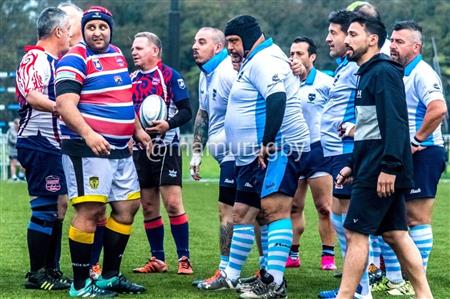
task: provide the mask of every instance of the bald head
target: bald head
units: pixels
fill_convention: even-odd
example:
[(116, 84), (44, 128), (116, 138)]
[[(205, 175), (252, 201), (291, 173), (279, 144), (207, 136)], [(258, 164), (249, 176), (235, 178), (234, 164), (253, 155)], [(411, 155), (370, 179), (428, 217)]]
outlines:
[(224, 49), (226, 41), (224, 34), (221, 30), (211, 27), (202, 27), (196, 34), (194, 39), (194, 43), (192, 47), (194, 60), (196, 61), (196, 63), (201, 65), (205, 63), (211, 59), (215, 55)]
[(76, 44), (82, 40), (81, 21), (83, 14), (83, 12), (81, 8), (70, 2), (65, 2), (58, 5), (58, 8), (62, 10), (68, 15), (70, 24), (71, 26), (71, 32), (70, 47), (72, 47)]

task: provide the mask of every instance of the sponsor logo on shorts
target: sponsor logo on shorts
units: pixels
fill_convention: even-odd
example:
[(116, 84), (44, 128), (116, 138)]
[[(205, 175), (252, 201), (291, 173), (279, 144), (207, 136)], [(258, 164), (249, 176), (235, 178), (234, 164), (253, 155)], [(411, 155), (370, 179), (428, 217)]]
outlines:
[(58, 176), (50, 175), (45, 178), (46, 182), (46, 190), (50, 191), (51, 192), (56, 192), (60, 190), (61, 188), (60, 179)]
[(353, 221), (353, 223), (356, 223), (360, 220), (358, 218), (354, 218)]
[(416, 189), (412, 189), (410, 190), (410, 194), (417, 194), (422, 192), (421, 189), (422, 188), (418, 188)]
[(176, 177), (177, 175), (177, 170), (173, 170), (175, 169), (171, 170), (170, 169), (168, 170), (169, 174), (167, 174), (171, 177)]
[(266, 184), (265, 187), (268, 189), (275, 187), (275, 182), (271, 182), (273, 183)]
[(253, 184), (252, 186), (249, 182), (246, 182), (244, 185), (244, 186), (249, 188), (253, 188)]
[(93, 176), (89, 178), (89, 185), (91, 189), (97, 189), (99, 185), (99, 178), (97, 176)]
[(228, 179), (227, 177), (224, 181), (224, 183), (233, 184), (234, 184), (234, 180), (232, 179)]

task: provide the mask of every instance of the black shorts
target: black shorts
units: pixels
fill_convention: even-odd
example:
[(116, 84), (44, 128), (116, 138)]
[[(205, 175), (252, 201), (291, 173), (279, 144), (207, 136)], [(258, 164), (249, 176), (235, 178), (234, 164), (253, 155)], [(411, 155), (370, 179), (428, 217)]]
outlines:
[(399, 190), (389, 197), (383, 198), (378, 197), (377, 193), (375, 188), (365, 188), (353, 186), (350, 204), (345, 221), (344, 226), (348, 230), (357, 232), (366, 235), (374, 234), (379, 235), (385, 232), (397, 230), (408, 230), (407, 225), (405, 201), (405, 194), (408, 190)]
[(256, 158), (252, 163), (242, 166), (236, 166), (236, 195), (235, 202), (246, 204), (246, 205), (260, 209), (261, 207), (260, 201), (260, 197), (257, 186), (258, 183), (257, 178), (260, 171), (258, 164), (258, 159)]
[(220, 164), (220, 170), (219, 193), (219, 202), (232, 206), (234, 205), (236, 194), (236, 180), (235, 161), (233, 160), (231, 161), (225, 161)]
[(164, 146), (154, 146), (153, 153), (149, 159), (146, 155), (145, 150), (137, 150), (133, 151), (133, 158), (138, 176), (139, 182), (141, 188), (152, 188), (167, 185), (173, 185), (182, 186), (182, 162), (180, 148), (176, 145), (168, 145)]
[[(331, 174), (334, 181), (339, 173), (344, 167), (348, 165), (348, 161), (352, 156), (351, 152), (350, 154), (343, 154), (334, 156), (326, 157), (324, 163), (322, 170)], [(348, 184), (343, 186), (336, 187), (335, 183), (333, 186), (333, 196), (339, 199), (350, 199), (352, 192), (352, 185)]]

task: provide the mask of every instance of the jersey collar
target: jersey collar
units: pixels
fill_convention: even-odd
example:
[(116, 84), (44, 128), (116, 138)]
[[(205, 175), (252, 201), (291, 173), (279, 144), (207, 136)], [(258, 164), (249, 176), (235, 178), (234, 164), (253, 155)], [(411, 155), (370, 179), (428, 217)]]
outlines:
[(422, 59), (422, 55), (420, 54), (419, 54), (406, 66), (404, 70), (404, 74), (405, 76), (409, 76), (413, 70)]
[[(253, 58), (256, 54), (264, 49), (269, 47), (273, 45), (273, 41), (272, 38), (268, 38), (256, 47), (245, 60), (243, 65), (244, 65)], [(242, 70), (242, 67), (241, 68)]]
[(345, 57), (340, 57), (336, 59), (336, 64), (337, 62), (338, 66), (335, 71), (336, 74), (341, 68), (342, 68), (348, 64), (349, 62), (347, 58), (347, 56), (343, 56)]
[(317, 72), (317, 71), (315, 67), (312, 67), (311, 71), (310, 72), (304, 82), (304, 84), (309, 85), (313, 85), (313, 83), (314, 83)]
[(204, 64), (200, 66), (201, 71), (208, 75), (214, 71), (220, 63), (228, 57), (228, 51), (225, 49), (224, 49), (218, 53), (209, 60)]

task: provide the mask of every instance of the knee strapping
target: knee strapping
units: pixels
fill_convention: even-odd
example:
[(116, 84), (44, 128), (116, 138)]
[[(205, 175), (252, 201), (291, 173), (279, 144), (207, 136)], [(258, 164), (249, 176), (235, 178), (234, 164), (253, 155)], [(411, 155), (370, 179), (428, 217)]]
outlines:
[(52, 197), (38, 197), (34, 199), (30, 202), (32, 213), (28, 229), (34, 230), (48, 235), (52, 235), (54, 225), (57, 220), (57, 196)]

